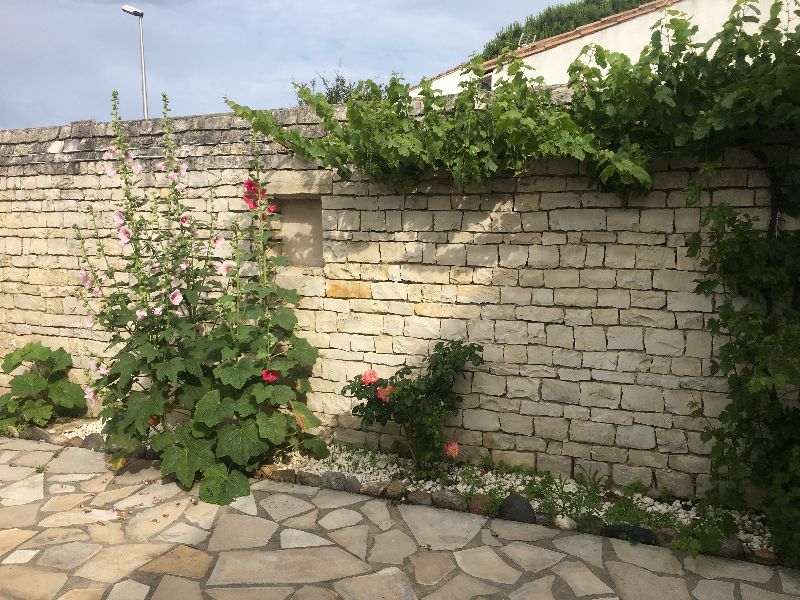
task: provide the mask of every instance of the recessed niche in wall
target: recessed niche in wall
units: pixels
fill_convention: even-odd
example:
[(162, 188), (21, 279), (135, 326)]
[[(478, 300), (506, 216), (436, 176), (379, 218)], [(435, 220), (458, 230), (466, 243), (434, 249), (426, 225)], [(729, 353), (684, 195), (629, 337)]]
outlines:
[(323, 249), (323, 237), (321, 207), (321, 200), (317, 198), (285, 198), (277, 202), (282, 217), (281, 238), (283, 245), (282, 253), (289, 258), (291, 265), (296, 266), (324, 266)]

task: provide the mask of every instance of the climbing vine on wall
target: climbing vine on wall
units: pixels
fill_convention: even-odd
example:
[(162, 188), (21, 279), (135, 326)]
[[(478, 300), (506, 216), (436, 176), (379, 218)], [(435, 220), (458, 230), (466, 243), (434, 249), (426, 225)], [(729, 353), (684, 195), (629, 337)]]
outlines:
[(458, 189), (495, 177), (524, 171), (533, 159), (566, 156), (586, 161), (599, 184), (632, 194), (650, 188), (652, 160), (672, 154), (696, 157), (699, 167), (686, 189), (687, 202), (694, 205), (704, 198), (703, 188), (730, 147), (747, 150), (771, 178), (769, 208), (760, 216), (753, 211), (704, 201), (700, 212), (703, 231), (687, 240), (689, 254), (699, 258), (707, 273), (695, 290), (716, 300), (716, 315), (706, 324), (721, 346), (710, 370), (727, 378), (731, 402), (718, 419), (710, 420), (702, 436), (712, 444), (712, 467), (721, 500), (740, 504), (745, 483), (751, 480), (768, 491), (764, 505), (778, 548), (786, 562), (800, 564), (800, 266), (800, 235), (785, 224), (800, 213), (798, 133), (800, 129), (800, 16), (795, 0), (775, 1), (768, 15), (760, 15), (754, 1), (738, 1), (722, 30), (705, 44), (693, 41), (698, 29), (684, 15), (672, 10), (653, 28), (651, 41), (637, 60), (590, 45), (570, 68), (571, 103), (558, 103), (517, 58), (507, 57), (500, 84), (490, 93), (481, 88), (482, 67), (478, 58), (466, 67), (467, 79), (456, 96), (445, 98), (424, 80), (415, 100), (408, 85), (395, 76), (384, 90), (371, 81), (361, 82), (340, 113), (321, 96), (303, 88), (298, 93), (321, 120), (323, 137), (307, 138), (278, 124), (270, 114), (228, 101), (236, 114), (250, 122), (254, 130), (306, 157), (317, 159), (348, 180), (356, 168), (370, 179), (409, 189), (425, 177), (451, 177)]

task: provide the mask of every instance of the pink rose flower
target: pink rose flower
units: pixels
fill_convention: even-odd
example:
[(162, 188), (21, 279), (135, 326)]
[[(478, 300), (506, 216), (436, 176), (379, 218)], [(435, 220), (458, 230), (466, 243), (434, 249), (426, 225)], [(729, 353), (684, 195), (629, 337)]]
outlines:
[(457, 459), (460, 453), (460, 446), (458, 442), (454, 440), (450, 440), (444, 444), (443, 450), (445, 455), (448, 459), (453, 460)]
[(393, 390), (393, 386), (387, 386), (386, 388), (378, 387), (376, 391), (378, 399), (385, 403), (389, 403), (389, 396)]
[(126, 220), (124, 214), (118, 210), (113, 212), (114, 224), (115, 228), (120, 228), (125, 224)]
[(176, 306), (180, 305), (183, 300), (182, 293), (178, 289), (174, 289), (169, 295), (169, 300), (172, 305)]
[(119, 230), (118, 234), (119, 240), (122, 245), (125, 245), (129, 243), (131, 238), (132, 232), (130, 228), (126, 226), (122, 226)]
[(361, 376), (361, 380), (363, 385), (367, 386), (372, 385), (377, 382), (379, 378), (375, 370), (368, 370)]

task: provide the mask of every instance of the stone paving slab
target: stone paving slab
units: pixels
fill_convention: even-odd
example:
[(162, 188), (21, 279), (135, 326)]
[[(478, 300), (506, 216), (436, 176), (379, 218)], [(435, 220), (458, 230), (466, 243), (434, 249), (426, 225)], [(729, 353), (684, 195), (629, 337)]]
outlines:
[(705, 556), (690, 558), (669, 550), (425, 506), (401, 505), (360, 495), (266, 480), (254, 482), (253, 493), (224, 508), (197, 501), (196, 490), (182, 490), (174, 481), (162, 480), (156, 464), (138, 460), (116, 475), (107, 471), (103, 456), (90, 450), (0, 438), (0, 600), (559, 600), (800, 600), (800, 572)]

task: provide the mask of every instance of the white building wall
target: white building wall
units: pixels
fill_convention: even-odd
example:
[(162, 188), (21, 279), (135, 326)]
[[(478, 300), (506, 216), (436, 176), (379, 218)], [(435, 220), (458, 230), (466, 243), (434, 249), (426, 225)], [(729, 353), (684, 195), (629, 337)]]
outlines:
[[(532, 74), (543, 77), (546, 84), (555, 85), (568, 83), (568, 67), (580, 54), (583, 48), (589, 44), (599, 45), (610, 51), (622, 52), (635, 60), (650, 41), (651, 35), (651, 28), (666, 12), (663, 10), (652, 12), (567, 42), (523, 59), (525, 63), (533, 68)], [(705, 42), (716, 34), (727, 20), (735, 0), (683, 0), (669, 7), (669, 10), (678, 10), (689, 15), (693, 24), (699, 27), (695, 40), (701, 42)], [(454, 94), (460, 90), (458, 84), (465, 78), (458, 70), (435, 81), (434, 88), (439, 89), (446, 94)], [(762, 19), (767, 17), (774, 0), (759, 0)], [(799, 0), (785, 0), (795, 5)], [(496, 73), (493, 78), (493, 84), (500, 75)]]

